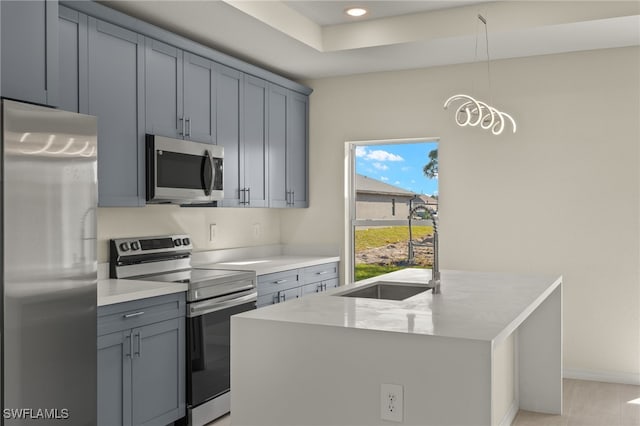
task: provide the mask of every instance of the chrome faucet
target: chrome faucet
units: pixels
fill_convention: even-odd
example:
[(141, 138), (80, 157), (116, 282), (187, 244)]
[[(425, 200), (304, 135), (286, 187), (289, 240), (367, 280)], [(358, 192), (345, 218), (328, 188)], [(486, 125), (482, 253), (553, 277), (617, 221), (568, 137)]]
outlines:
[[(439, 252), (438, 231), (437, 214), (433, 209), (424, 205), (417, 205), (410, 210), (409, 215), (409, 224), (410, 252), (412, 252), (411, 246), (412, 244), (411, 240), (412, 236), (411, 228), (413, 216), (419, 211), (423, 211), (427, 213), (433, 224), (433, 255), (432, 276), (428, 283), (428, 284), (432, 289), (432, 294), (438, 294), (441, 292), (440, 287), (441, 282), (439, 264)], [(410, 257), (412, 257), (413, 253), (410, 253)]]

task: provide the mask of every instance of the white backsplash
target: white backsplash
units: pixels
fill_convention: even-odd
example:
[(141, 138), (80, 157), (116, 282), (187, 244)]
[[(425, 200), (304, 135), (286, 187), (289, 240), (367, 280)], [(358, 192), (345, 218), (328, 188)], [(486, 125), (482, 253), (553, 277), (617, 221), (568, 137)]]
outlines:
[[(261, 208), (201, 208), (195, 207), (183, 208), (172, 205), (152, 205), (140, 208), (98, 208), (98, 262), (108, 262), (109, 252), (109, 239), (125, 237), (154, 236), (178, 233), (183, 233), (191, 236), (195, 252), (244, 247), (276, 245), (280, 243), (280, 210)], [(217, 225), (214, 240), (209, 240), (211, 223)]]

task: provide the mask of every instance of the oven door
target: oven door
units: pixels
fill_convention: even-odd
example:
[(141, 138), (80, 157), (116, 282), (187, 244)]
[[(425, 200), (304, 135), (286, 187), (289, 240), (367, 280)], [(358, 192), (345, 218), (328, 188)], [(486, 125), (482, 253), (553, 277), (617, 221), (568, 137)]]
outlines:
[(223, 198), (223, 147), (169, 138), (153, 135), (146, 135), (146, 198), (148, 202), (164, 203), (168, 202), (184, 204), (212, 202)]
[(230, 317), (236, 314), (256, 309), (257, 294), (254, 290), (188, 304), (187, 317), (187, 402), (190, 407), (195, 407), (230, 390)]

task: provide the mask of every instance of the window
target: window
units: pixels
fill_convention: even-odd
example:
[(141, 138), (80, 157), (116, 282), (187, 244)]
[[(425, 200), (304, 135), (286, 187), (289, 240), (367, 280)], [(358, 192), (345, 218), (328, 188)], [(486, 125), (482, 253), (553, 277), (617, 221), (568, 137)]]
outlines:
[(418, 205), (426, 205), (430, 208), (437, 210), (438, 183), (437, 138), (393, 141), (347, 142), (347, 149), (347, 224), (345, 228), (348, 253), (353, 254), (349, 259), (345, 259), (347, 276), (356, 281), (411, 266), (431, 267), (433, 261), (432, 228), (422, 215), (415, 214), (411, 219), (413, 239), (409, 240), (409, 217), (411, 209)]

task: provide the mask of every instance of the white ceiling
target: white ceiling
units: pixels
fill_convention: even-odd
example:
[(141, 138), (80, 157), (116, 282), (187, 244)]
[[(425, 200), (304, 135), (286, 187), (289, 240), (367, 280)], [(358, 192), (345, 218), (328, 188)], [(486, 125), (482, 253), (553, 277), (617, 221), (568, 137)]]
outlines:
[[(321, 26), (351, 23), (359, 21), (383, 18), (437, 10), (463, 6), (476, 3), (487, 2), (482, 0), (468, 1), (459, 0), (439, 1), (403, 1), (399, 0), (393, 1), (369, 1), (339, 0), (327, 1), (317, 0), (313, 1), (301, 0), (282, 1), (288, 6)], [(369, 12), (362, 17), (356, 18), (347, 15), (343, 12), (349, 7), (364, 7)]]
[[(586, 50), (640, 45), (640, 1), (501, 1), (497, 2), (459, 1), (330, 1), (162, 0), (113, 0), (103, 2), (110, 6), (250, 62), (294, 79), (304, 79), (454, 64), (486, 59), (484, 47), (484, 28), (477, 18), (478, 12), (487, 17), (491, 59), (509, 58)], [(346, 19), (342, 15), (347, 3), (371, 8), (369, 19), (362, 20)], [(475, 52), (476, 37), (479, 41), (479, 56)]]

